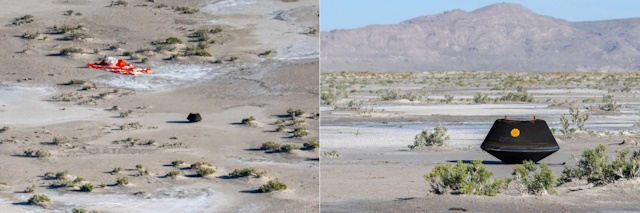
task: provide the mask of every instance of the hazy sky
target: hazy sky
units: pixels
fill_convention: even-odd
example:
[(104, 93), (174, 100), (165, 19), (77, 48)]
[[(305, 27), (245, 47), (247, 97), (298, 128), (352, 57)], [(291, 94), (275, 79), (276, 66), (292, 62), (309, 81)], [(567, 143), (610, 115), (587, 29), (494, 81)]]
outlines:
[(329, 31), (335, 29), (344, 29), (361, 27), (372, 24), (392, 24), (416, 17), (432, 14), (436, 14), (455, 9), (461, 9), (468, 12), (494, 3), (507, 2), (520, 4), (539, 14), (550, 16), (570, 21), (585, 21), (640, 17), (640, 1), (636, 0), (524, 0), (503, 1), (485, 0), (320, 0), (321, 14), (321, 31)]

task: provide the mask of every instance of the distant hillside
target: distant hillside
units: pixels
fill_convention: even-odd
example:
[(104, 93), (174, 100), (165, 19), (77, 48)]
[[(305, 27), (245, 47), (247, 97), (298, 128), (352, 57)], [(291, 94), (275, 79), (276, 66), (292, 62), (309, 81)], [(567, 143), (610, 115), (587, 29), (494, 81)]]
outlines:
[(321, 32), (321, 72), (340, 71), (427, 71), (460, 70), (529, 71), (539, 72), (550, 71), (640, 71), (640, 19), (630, 19), (584, 22), (569, 22), (551, 17), (539, 15), (517, 4), (502, 3), (492, 5), (469, 12), (455, 10), (435, 15), (423, 16), (392, 25), (373, 25), (355, 29)]

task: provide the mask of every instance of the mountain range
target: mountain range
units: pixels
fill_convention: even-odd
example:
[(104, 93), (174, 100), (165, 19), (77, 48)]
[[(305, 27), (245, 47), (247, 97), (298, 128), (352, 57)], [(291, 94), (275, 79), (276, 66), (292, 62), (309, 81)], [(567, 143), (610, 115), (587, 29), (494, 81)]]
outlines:
[(321, 72), (350, 71), (397, 72), (420, 71), (516, 71), (539, 72), (572, 71), (640, 71), (640, 18), (581, 22), (569, 22), (564, 20), (538, 14), (518, 4), (500, 3), (480, 8), (470, 12), (455, 10), (433, 15), (422, 16), (391, 25), (374, 25), (353, 29), (342, 29), (321, 32)]

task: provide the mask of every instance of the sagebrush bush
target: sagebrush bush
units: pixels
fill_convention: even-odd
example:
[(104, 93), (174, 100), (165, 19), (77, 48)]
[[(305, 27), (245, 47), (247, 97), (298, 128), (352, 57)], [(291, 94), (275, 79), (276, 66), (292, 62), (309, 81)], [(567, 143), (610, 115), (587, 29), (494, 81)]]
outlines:
[(80, 187), (80, 191), (89, 192), (93, 191), (94, 189), (94, 185), (90, 183), (87, 183), (85, 184)]
[(276, 180), (271, 180), (266, 184), (260, 187), (259, 190), (260, 192), (264, 193), (271, 192), (275, 191), (286, 190), (287, 188), (286, 184), (280, 182), (278, 178), (274, 179)]
[(438, 126), (434, 128), (433, 132), (430, 132), (430, 131), (426, 129), (421, 132), (421, 133), (416, 135), (414, 139), (414, 143), (415, 144), (407, 146), (412, 149), (413, 149), (417, 147), (428, 146), (441, 146), (445, 144), (446, 140), (450, 140), (450, 136), (447, 135), (448, 128), (444, 127), (439, 124), (438, 125)]
[(208, 167), (199, 167), (196, 171), (196, 172), (199, 176), (204, 177), (208, 175), (212, 174), (216, 171), (212, 168)]
[(306, 127), (298, 127), (294, 129), (293, 133), (293, 137), (303, 137), (308, 135), (308, 133)]
[(510, 180), (509, 178), (503, 178), (491, 180), (489, 179), (494, 173), (487, 170), (480, 160), (472, 161), (472, 164), (465, 164), (459, 161), (455, 165), (449, 164), (439, 164), (428, 174), (424, 175), (425, 180), (429, 181), (433, 192), (439, 194), (446, 193), (450, 191), (455, 191), (466, 194), (470, 194), (494, 196), (503, 189), (506, 189)]
[(313, 139), (309, 141), (304, 143), (303, 146), (304, 149), (316, 149), (320, 147), (319, 141), (315, 139)]
[(69, 173), (67, 170), (63, 170), (65, 171), (57, 172), (55, 175), (55, 179), (60, 180), (64, 180)]
[(83, 49), (81, 48), (71, 47), (67, 47), (69, 48), (65, 48), (60, 51), (60, 55), (68, 55), (66, 56), (76, 53), (82, 53), (83, 51)]
[(179, 171), (175, 170), (176, 171), (171, 171), (166, 174), (165, 177), (169, 177), (173, 179), (175, 179), (180, 173)]
[(242, 124), (246, 125), (250, 125), (251, 123), (252, 122), (256, 120), (253, 116), (251, 116), (247, 118), (243, 118), (241, 122)]
[(65, 137), (60, 138), (58, 137), (54, 137), (53, 140), (53, 144), (57, 145), (61, 145), (69, 143), (69, 140)]
[(297, 109), (295, 110), (291, 108), (290, 107), (287, 111), (288, 114), (290, 118), (298, 117), (304, 114), (304, 111), (300, 109)]
[(597, 185), (603, 185), (614, 182), (622, 178), (631, 179), (640, 177), (640, 155), (636, 152), (628, 158), (631, 149), (616, 150), (616, 156), (610, 164), (608, 162), (608, 152), (605, 145), (600, 144), (594, 149), (585, 148), (581, 157), (578, 163), (578, 168), (571, 168), (565, 167), (560, 178), (560, 183), (570, 182), (573, 178), (582, 179), (586, 178), (588, 182)]
[(10, 127), (6, 126), (2, 126), (4, 127), (0, 128), (0, 134), (3, 133), (8, 132), (10, 129)]
[(36, 187), (37, 186), (33, 185), (29, 187), (28, 187), (23, 191), (26, 193), (31, 193), (35, 192)]
[(269, 141), (265, 142), (264, 142), (260, 148), (262, 150), (268, 151), (272, 151), (279, 150), (281, 147), (281, 145), (275, 142)]
[(279, 151), (282, 152), (291, 152), (291, 151), (299, 149), (299, 146), (294, 144), (287, 144), (282, 146), (281, 146)]
[(31, 205), (43, 206), (44, 204), (45, 203), (50, 202), (50, 198), (47, 196), (43, 194), (41, 195), (36, 195), (38, 194), (34, 195), (30, 198), (28, 200), (28, 204)]
[(116, 183), (119, 186), (123, 186), (128, 184), (129, 183), (128, 178), (129, 177), (124, 176), (122, 177), (117, 178)]
[(246, 177), (253, 176), (257, 178), (260, 178), (266, 175), (266, 171), (260, 172), (256, 171), (258, 170), (254, 168), (244, 168), (242, 169), (236, 169), (232, 172), (227, 175), (230, 177), (237, 178), (242, 177)]
[(339, 151), (333, 150), (331, 151), (324, 151), (322, 155), (324, 156), (322, 157), (331, 157), (329, 158), (336, 157), (341, 157), (341, 153), (337, 152)]
[(185, 162), (182, 160), (175, 160), (171, 162), (171, 163), (173, 167), (178, 167)]
[(207, 162), (202, 161), (198, 161), (198, 162), (191, 164), (190, 167), (192, 169), (196, 169), (207, 166), (209, 167), (213, 167), (211, 166), (213, 165)]
[(534, 162), (529, 160), (525, 160), (522, 165), (517, 165), (514, 169), (512, 175), (514, 175), (514, 180), (522, 186), (522, 190), (526, 190), (530, 194), (539, 195), (547, 193), (550, 194), (556, 194), (556, 191), (554, 187), (557, 181), (553, 174), (553, 171), (544, 163), (540, 165), (540, 172), (536, 173), (537, 168)]

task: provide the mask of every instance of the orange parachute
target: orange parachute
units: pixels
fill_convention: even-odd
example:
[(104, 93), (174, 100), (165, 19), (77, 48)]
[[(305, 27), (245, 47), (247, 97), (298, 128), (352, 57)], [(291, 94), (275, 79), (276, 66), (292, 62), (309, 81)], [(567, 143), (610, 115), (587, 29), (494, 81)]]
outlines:
[(96, 64), (90, 63), (88, 63), (88, 66), (92, 68), (99, 69), (116, 73), (128, 75), (134, 75), (134, 76), (138, 73), (142, 73), (147, 74), (151, 72), (150, 68), (143, 69), (137, 68), (135, 66), (128, 64), (124, 61), (120, 59), (117, 59), (113, 57), (106, 57), (106, 58), (101, 61), (101, 62)]

